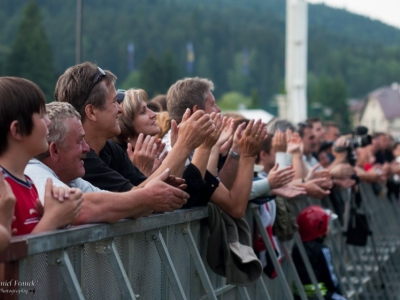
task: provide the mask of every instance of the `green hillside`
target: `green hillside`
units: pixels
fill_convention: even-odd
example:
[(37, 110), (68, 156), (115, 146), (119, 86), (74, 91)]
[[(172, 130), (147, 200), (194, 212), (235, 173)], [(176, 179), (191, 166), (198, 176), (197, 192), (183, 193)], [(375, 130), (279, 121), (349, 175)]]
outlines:
[[(126, 44), (132, 40), (135, 45), (135, 66), (138, 71), (151, 53), (161, 61), (167, 51), (171, 51), (177, 70), (177, 77), (198, 75), (211, 78), (215, 82), (217, 96), (233, 90), (249, 95), (255, 91), (262, 107), (266, 107), (272, 96), (282, 90), (284, 77), (285, 37), (285, 0), (122, 0), (116, 1), (84, 0), (83, 59), (96, 62), (104, 68), (110, 69), (118, 76), (120, 85), (128, 76)], [(381, 85), (400, 79), (400, 30), (376, 21), (322, 5), (309, 5), (309, 70), (311, 78), (318, 78), (323, 75), (342, 79), (346, 84), (348, 96), (359, 97)], [(43, 22), (53, 53), (55, 70), (58, 75), (75, 62), (75, 1), (39, 0), (38, 4), (43, 17)], [(27, 1), (17, 0), (0, 0), (0, 72), (6, 75), (7, 58), (10, 54), (16, 30), (21, 19), (23, 8)], [(194, 73), (186, 72), (186, 42), (193, 42), (195, 57)], [(248, 51), (248, 75), (243, 74), (243, 52)], [(140, 81), (132, 83), (138, 87)], [(138, 74), (130, 78), (139, 78)], [(173, 82), (178, 78), (169, 78)]]

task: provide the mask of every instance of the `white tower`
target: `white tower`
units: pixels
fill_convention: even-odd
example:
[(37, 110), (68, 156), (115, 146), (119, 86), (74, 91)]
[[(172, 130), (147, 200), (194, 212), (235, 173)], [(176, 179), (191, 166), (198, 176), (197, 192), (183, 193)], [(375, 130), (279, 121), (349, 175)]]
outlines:
[(307, 56), (308, 16), (308, 11), (307, 2), (304, 0), (287, 0), (286, 15), (286, 68), (285, 85), (287, 96), (287, 115), (289, 120), (295, 123), (303, 121), (307, 118), (307, 100), (306, 96), (307, 86)]

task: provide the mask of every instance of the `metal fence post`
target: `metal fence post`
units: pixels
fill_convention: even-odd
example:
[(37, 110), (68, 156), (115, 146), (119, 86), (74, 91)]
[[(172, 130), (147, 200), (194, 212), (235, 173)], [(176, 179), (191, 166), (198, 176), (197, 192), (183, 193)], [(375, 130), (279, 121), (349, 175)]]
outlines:
[(158, 229), (146, 232), (146, 239), (150, 242), (154, 242), (158, 253), (162, 262), (164, 268), (167, 274), (175, 296), (178, 299), (186, 300), (187, 299), (179, 279), (171, 258), (169, 254), (168, 249), (165, 243), (162, 234)]
[(67, 290), (69, 294), (71, 299), (75, 299), (84, 300), (84, 296), (74, 271), (68, 255), (67, 251), (63, 249), (53, 251), (48, 254), (48, 258), (49, 264), (53, 264), (57, 266), (62, 276)]

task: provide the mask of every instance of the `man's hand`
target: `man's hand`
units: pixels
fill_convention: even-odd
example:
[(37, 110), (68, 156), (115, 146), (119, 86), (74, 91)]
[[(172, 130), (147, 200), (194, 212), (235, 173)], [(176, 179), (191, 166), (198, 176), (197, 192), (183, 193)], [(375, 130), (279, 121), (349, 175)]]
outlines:
[(332, 149), (332, 153), (335, 158), (335, 163), (340, 162), (345, 162), (347, 159), (347, 153), (349, 150), (348, 148), (350, 144), (350, 141), (345, 137), (347, 136), (340, 136), (334, 143)]
[(216, 113), (214, 112), (210, 114), (210, 118), (214, 125), (214, 131), (208, 136), (206, 138), (203, 142), (199, 147), (203, 147), (207, 149), (211, 149), (216, 143), (219, 139), (223, 129), (225, 125), (226, 119), (224, 119), (220, 113)]
[(293, 134), (292, 130), (288, 129), (286, 131), (287, 153), (294, 155), (302, 155), (302, 151), (303, 145), (301, 138), (297, 132), (294, 132)]
[(285, 133), (280, 130), (277, 130), (274, 135), (273, 139), (272, 140), (272, 149), (276, 152), (286, 152), (287, 148), (287, 145)]
[(234, 122), (233, 118), (229, 118), (225, 117), (223, 119), (223, 123), (224, 125), (222, 131), (218, 140), (216, 144), (216, 146), (221, 147), (226, 144), (229, 140), (233, 138), (234, 126)]
[(294, 186), (289, 184), (287, 184), (279, 188), (273, 189), (271, 191), (273, 195), (276, 195), (284, 198), (288, 198), (288, 199), (297, 197), (301, 195), (305, 195), (306, 193), (306, 189), (303, 187)]
[(178, 127), (178, 137), (176, 143), (179, 143), (180, 147), (185, 147), (191, 151), (198, 147), (208, 136), (214, 132), (215, 126), (211, 120), (209, 115), (204, 113), (201, 109), (190, 115), (190, 109), (187, 109), (183, 117), (181, 122)]
[(257, 121), (251, 120), (248, 124), (241, 137), (239, 141), (239, 146), (241, 150), (241, 157), (255, 157), (261, 151), (262, 143), (266, 136), (266, 130), (264, 125), (260, 119)]
[(347, 163), (340, 163), (336, 164), (330, 168), (329, 169), (331, 177), (335, 179), (349, 179), (355, 172), (354, 167)]
[(278, 164), (274, 164), (276, 165), (269, 171), (268, 176), (268, 180), (271, 189), (278, 189), (288, 184), (294, 179), (295, 171), (290, 168), (292, 167), (289, 166), (278, 170)]
[(186, 203), (189, 196), (187, 193), (178, 188), (172, 186), (167, 183), (170, 175), (168, 169), (161, 174), (152, 180), (144, 187), (149, 193), (149, 201), (151, 201), (151, 209), (156, 212), (170, 212), (180, 208)]
[(306, 190), (306, 194), (311, 197), (314, 198), (321, 199), (330, 194), (330, 191), (322, 188), (319, 186), (326, 180), (323, 178), (319, 178), (308, 181), (304, 185), (304, 186)]
[(165, 182), (170, 185), (174, 187), (176, 187), (182, 190), (186, 189), (187, 185), (185, 179), (178, 177), (173, 176), (175, 175), (169, 175), (166, 181)]

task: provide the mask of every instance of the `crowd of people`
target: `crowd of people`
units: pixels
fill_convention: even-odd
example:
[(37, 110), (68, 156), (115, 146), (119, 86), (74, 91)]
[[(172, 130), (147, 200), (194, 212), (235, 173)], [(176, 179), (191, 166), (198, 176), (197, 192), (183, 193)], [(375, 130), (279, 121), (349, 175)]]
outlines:
[(116, 90), (116, 75), (91, 63), (87, 62), (68, 68), (58, 79), (54, 92), (55, 101), (46, 105), (44, 95), (36, 84), (26, 79), (11, 77), (0, 77), (0, 113), (1, 117), (0, 136), (0, 251), (6, 248), (12, 236), (49, 231), (76, 225), (101, 222), (113, 223), (125, 218), (145, 217), (155, 212), (169, 212), (179, 209), (206, 205), (212, 202), (232, 218), (242, 218), (250, 201), (259, 200), (261, 213), (266, 227), (272, 226), (275, 219), (275, 196), (291, 199), (304, 195), (318, 199), (329, 197), (337, 214), (342, 218), (344, 206), (331, 194), (335, 189), (355, 187), (359, 181), (372, 183), (377, 194), (385, 191), (398, 197), (400, 145), (387, 133), (366, 133), (367, 128), (360, 127), (350, 134), (341, 135), (336, 123), (323, 123), (316, 117), (294, 125), (290, 121), (275, 119), (268, 125), (259, 120), (246, 120), (242, 115), (222, 114), (213, 95), (214, 86), (211, 80), (196, 77), (179, 80), (169, 88), (167, 95), (149, 100), (145, 91), (141, 89)]

